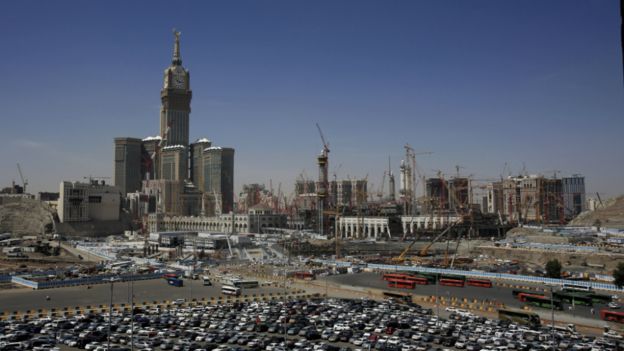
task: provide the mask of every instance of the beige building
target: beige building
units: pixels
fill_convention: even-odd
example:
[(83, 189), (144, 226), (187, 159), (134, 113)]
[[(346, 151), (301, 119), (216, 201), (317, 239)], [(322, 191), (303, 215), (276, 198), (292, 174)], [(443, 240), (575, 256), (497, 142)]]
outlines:
[(71, 182), (67, 181), (61, 182), (57, 209), (60, 222), (81, 222), (93, 220), (106, 221), (118, 221), (120, 217), (121, 199), (121, 194), (119, 188), (94, 180), (90, 183)]

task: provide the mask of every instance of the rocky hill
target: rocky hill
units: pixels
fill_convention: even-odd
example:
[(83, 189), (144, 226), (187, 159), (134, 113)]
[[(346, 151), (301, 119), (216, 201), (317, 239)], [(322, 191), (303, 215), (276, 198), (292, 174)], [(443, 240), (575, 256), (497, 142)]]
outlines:
[(54, 227), (53, 220), (53, 215), (54, 211), (46, 204), (40, 201), (31, 199), (22, 199), (21, 201), (0, 205), (0, 233), (8, 232), (20, 235), (34, 235), (47, 233), (51, 233)]
[(593, 211), (586, 211), (578, 215), (574, 220), (569, 223), (569, 225), (580, 226), (592, 226), (599, 223), (601, 227), (615, 228), (624, 229), (624, 196), (619, 196), (619, 197), (605, 201), (604, 206)]

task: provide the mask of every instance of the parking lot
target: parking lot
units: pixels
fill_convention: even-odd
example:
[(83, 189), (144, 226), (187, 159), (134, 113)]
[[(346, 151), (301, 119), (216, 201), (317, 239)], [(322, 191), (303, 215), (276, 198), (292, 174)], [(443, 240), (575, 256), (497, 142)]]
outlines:
[[(110, 284), (98, 284), (90, 287), (80, 286), (41, 290), (17, 289), (0, 291), (0, 312), (10, 313), (14, 311), (20, 311), (92, 305), (96, 306), (101, 304), (107, 306), (110, 302)], [(184, 279), (184, 287), (173, 287), (168, 285), (164, 279), (153, 279), (155, 280), (136, 281), (131, 284), (127, 282), (113, 284), (113, 304), (130, 303), (131, 291), (133, 289), (135, 303), (146, 301), (157, 301), (181, 299), (206, 298), (221, 296), (221, 285), (216, 281), (213, 286), (203, 286), (202, 281), (198, 280)], [(255, 294), (285, 292), (284, 288), (273, 286), (263, 286), (255, 289), (243, 289), (243, 294)]]
[[(254, 302), (191, 307), (182, 307), (165, 310), (154, 309), (135, 312), (134, 319), (128, 314), (113, 314), (111, 325), (110, 350), (128, 350), (132, 341), (135, 349), (150, 350), (211, 350), (224, 351), (253, 350), (281, 351), (290, 350), (381, 350), (396, 351), (462, 349), (473, 350), (548, 350), (554, 346), (558, 350), (621, 350), (624, 345), (621, 340), (608, 337), (595, 337), (580, 335), (569, 327), (552, 330), (548, 327), (519, 325), (506, 321), (492, 320), (476, 316), (461, 310), (453, 311), (447, 319), (437, 318), (431, 311), (414, 304), (400, 304), (394, 301), (310, 299), (301, 300)], [(48, 350), (56, 348), (72, 349), (106, 350), (108, 335), (108, 315), (80, 315), (68, 318), (44, 318), (27, 321), (0, 322), (0, 350)]]

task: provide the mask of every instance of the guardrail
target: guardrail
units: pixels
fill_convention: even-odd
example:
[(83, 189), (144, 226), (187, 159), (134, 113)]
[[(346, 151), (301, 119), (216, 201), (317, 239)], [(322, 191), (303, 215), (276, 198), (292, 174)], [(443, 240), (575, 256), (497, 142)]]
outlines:
[[(366, 264), (367, 268), (374, 269), (394, 271), (410, 271), (428, 273), (433, 273), (455, 275), (461, 275), (480, 278), (506, 280), (562, 286), (568, 284), (589, 287), (596, 289), (620, 292), (624, 292), (624, 289), (619, 288), (613, 284), (596, 282), (578, 281), (521, 275), (501, 273), (484, 272), (449, 269), (414, 266), (388, 265), (380, 264)], [(317, 259), (316, 262), (328, 265), (344, 266), (348, 267), (352, 265), (350, 262), (339, 262)]]

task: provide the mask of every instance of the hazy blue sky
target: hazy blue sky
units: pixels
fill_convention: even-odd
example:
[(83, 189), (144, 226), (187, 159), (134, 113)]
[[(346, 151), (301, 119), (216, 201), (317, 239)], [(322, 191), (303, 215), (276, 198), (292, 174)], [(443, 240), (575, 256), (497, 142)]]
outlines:
[(1, 110), (0, 187), (19, 179), (15, 165), (19, 161), (34, 191), (57, 191), (60, 180), (81, 180), (84, 175), (112, 176), (114, 136), (144, 137), (158, 133), (162, 72), (171, 61), (173, 26), (182, 32), (182, 62), (191, 72), (192, 89), (191, 138), (208, 137), (217, 145), (236, 147), (236, 185), (257, 181), (289, 189), (303, 170), (310, 177), (316, 177), (315, 157), (322, 148), (314, 122), (319, 122), (331, 146), (330, 173), (341, 163), (338, 178), (367, 175), (377, 189), (390, 154), (395, 174), (406, 142), (417, 150), (435, 152), (418, 160), (422, 171), (432, 176), (437, 168), (451, 175), (459, 163), (463, 172), (481, 178), (499, 177), (506, 162), (515, 173), (524, 165), (531, 174), (558, 169), (565, 174), (584, 173), (589, 192), (622, 193), (624, 176), (624, 109), (619, 4), (617, 0), (585, 1), (432, 1), (317, 1), (265, 1), (16, 1), (4, 2), (0, 14), (0, 104)]

